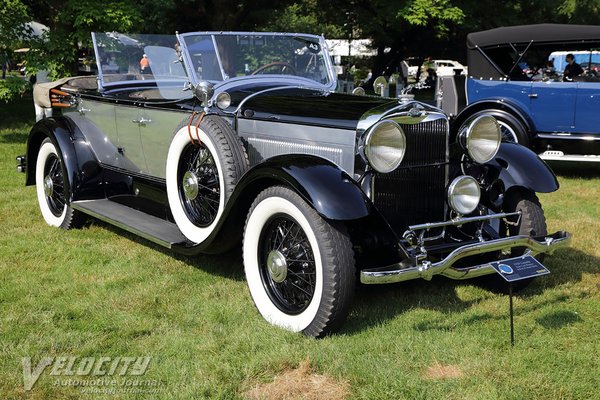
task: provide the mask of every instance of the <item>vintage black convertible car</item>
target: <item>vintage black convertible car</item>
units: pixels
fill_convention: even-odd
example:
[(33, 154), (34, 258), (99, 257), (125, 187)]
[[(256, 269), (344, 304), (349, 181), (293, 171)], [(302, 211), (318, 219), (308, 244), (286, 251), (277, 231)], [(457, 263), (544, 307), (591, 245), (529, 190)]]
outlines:
[(175, 36), (127, 35), (112, 32), (93, 34), (99, 72), (97, 77), (71, 78), (36, 88), (36, 103), (53, 109), (56, 116), (40, 120), (31, 130), (26, 155), (18, 157), (18, 170), (26, 173), (26, 184), (36, 186), (41, 213), (48, 224), (66, 229), (80, 227), (89, 216), (108, 222), (182, 254), (219, 253), (241, 248), (249, 290), (259, 312), (270, 323), (312, 336), (322, 336), (338, 328), (347, 315), (357, 281), (367, 284), (387, 283), (442, 275), (456, 280), (495, 274), (490, 261), (542, 255), (568, 244), (571, 236), (565, 232), (547, 234), (544, 214), (535, 193), (556, 191), (559, 185), (551, 170), (531, 150), (516, 144), (501, 144), (499, 125), (493, 117), (483, 114), (454, 127), (440, 110), (412, 100), (335, 93), (336, 80), (323, 37), (301, 34), (259, 33), (188, 33)]

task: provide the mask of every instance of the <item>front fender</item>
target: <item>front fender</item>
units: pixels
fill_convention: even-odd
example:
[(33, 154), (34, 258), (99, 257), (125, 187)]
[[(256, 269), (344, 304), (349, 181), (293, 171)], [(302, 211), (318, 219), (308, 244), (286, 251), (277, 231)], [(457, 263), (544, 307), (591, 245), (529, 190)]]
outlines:
[(535, 192), (549, 193), (558, 190), (559, 186), (558, 180), (548, 165), (535, 153), (526, 147), (512, 143), (502, 143), (497, 154), (494, 159), (487, 164), (496, 170), (497, 177), (503, 181), (506, 190), (514, 186), (521, 186)]
[(247, 172), (236, 187), (236, 191), (246, 191), (248, 187), (257, 185), (262, 186), (259, 182), (270, 182), (270, 184), (283, 184), (292, 188), (314, 207), (316, 211), (326, 219), (335, 220), (354, 220), (368, 216), (372, 211), (372, 203), (357, 184), (347, 173), (331, 162), (319, 157), (307, 155), (287, 155), (274, 157), (256, 166)]

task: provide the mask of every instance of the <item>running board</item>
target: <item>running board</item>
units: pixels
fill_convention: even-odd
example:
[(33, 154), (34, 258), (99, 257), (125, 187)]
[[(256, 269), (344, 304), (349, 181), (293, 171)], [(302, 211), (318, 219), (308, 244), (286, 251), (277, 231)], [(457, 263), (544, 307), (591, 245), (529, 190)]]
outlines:
[(175, 224), (134, 209), (107, 199), (96, 200), (76, 201), (71, 203), (72, 208), (127, 231), (160, 245), (168, 248), (177, 243), (187, 242), (186, 238), (181, 232)]

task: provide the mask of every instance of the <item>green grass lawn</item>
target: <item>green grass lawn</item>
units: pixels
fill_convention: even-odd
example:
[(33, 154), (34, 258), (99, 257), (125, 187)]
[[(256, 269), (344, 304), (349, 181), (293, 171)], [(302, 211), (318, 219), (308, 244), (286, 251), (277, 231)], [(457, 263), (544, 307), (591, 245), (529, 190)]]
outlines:
[[(555, 165), (562, 188), (556, 193), (541, 195), (550, 230), (565, 229), (574, 233), (573, 247), (546, 258), (545, 264), (553, 273), (536, 281), (515, 299), (516, 347), (509, 347), (508, 298), (465, 283), (439, 279), (360, 289), (350, 317), (340, 333), (318, 341), (269, 326), (255, 310), (244, 280), (240, 253), (216, 257), (184, 258), (100, 222), (80, 230), (63, 231), (46, 226), (39, 212), (33, 187), (24, 187), (24, 176), (15, 172), (14, 156), (24, 153), (27, 134), (33, 122), (33, 107), (28, 99), (0, 108), (0, 355), (0, 399), (83, 398), (82, 388), (55, 384), (66, 376), (52, 376), (47, 369), (30, 392), (24, 390), (22, 357), (31, 357), (34, 367), (41, 358), (54, 356), (101, 357), (152, 356), (144, 380), (153, 380), (157, 391), (152, 398), (242, 398), (259, 384), (266, 384), (305, 363), (311, 366), (305, 380), (325, 377), (345, 388), (349, 398), (366, 399), (440, 398), (459, 399), (586, 399), (599, 397), (600, 356), (600, 166), (578, 165)], [(119, 393), (106, 398), (145, 398), (149, 395)], [(276, 384), (296, 384), (283, 377)]]

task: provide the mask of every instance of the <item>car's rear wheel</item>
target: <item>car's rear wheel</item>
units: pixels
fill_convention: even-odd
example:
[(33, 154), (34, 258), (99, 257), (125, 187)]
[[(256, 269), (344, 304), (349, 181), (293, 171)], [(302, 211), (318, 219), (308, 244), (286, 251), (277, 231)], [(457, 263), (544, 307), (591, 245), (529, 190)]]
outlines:
[(252, 204), (246, 222), (243, 245), (244, 266), (249, 289), (257, 309), (266, 320), (272, 324), (296, 332), (302, 332), (308, 336), (321, 337), (337, 329), (345, 319), (352, 302), (355, 278), (353, 251), (350, 239), (343, 226), (327, 222), (297, 194), (288, 188), (278, 186), (269, 188), (260, 193)]
[(69, 229), (79, 227), (85, 222), (85, 216), (79, 212), (71, 208), (69, 204), (70, 200), (69, 186), (66, 177), (67, 177), (62, 158), (53, 142), (47, 137), (42, 143), (39, 150), (36, 165), (36, 189), (39, 206), (43, 217), (47, 224), (64, 229)]
[(183, 234), (192, 242), (199, 243), (206, 239), (214, 229), (233, 190), (239, 179), (248, 168), (248, 159), (241, 141), (226, 122), (215, 116), (206, 116), (196, 130), (197, 118), (190, 122), (187, 118), (177, 129), (168, 151), (166, 170), (167, 192), (169, 205), (175, 221)]

